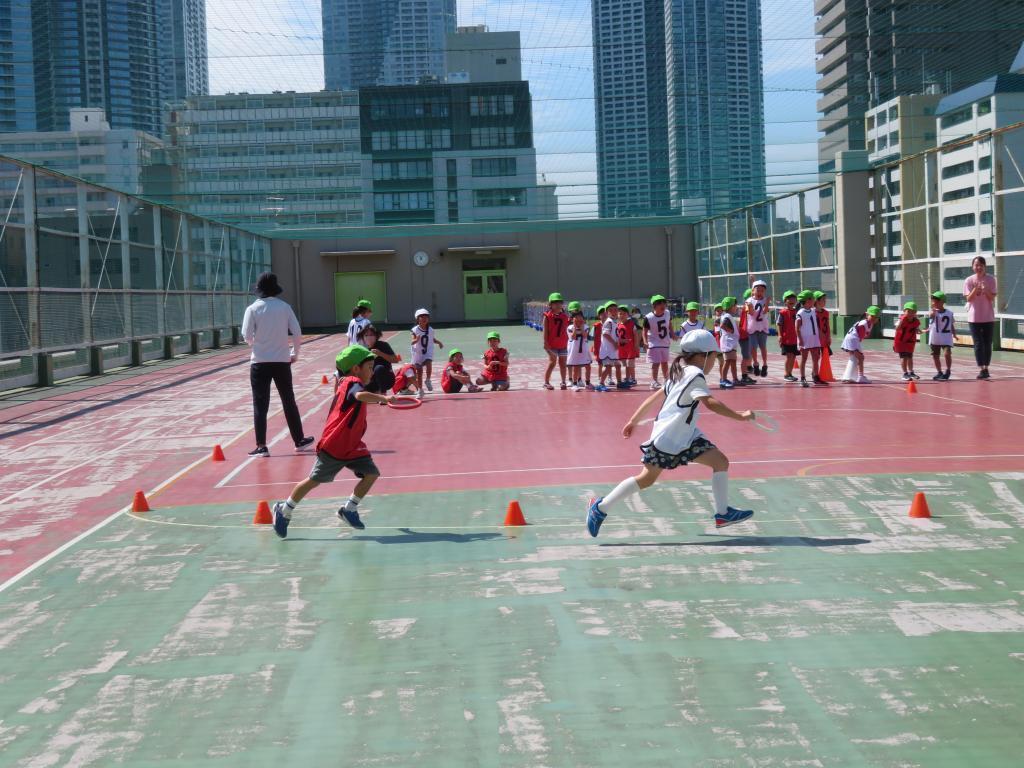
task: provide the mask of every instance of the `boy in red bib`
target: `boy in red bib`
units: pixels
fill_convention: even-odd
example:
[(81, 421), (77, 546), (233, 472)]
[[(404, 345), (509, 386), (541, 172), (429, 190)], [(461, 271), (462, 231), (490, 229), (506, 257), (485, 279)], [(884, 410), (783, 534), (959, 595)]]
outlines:
[(636, 326), (630, 315), (629, 309), (624, 305), (618, 305), (618, 322), (616, 328), (616, 334), (618, 342), (618, 357), (624, 369), (622, 381), (616, 388), (627, 389), (635, 385), (635, 365), (638, 354), (636, 347)]
[(459, 393), (465, 385), (468, 392), (479, 392), (481, 388), (474, 384), (472, 378), (465, 371), (463, 367), (463, 356), (460, 350), (452, 349), (449, 353), (449, 361), (442, 372), (442, 391), (448, 394)]
[(393, 396), (382, 396), (365, 390), (373, 375), (374, 354), (361, 345), (349, 345), (336, 358), (336, 367), (342, 377), (336, 386), (335, 395), (320, 440), (316, 446), (316, 460), (309, 477), (295, 486), (288, 499), (274, 503), (274, 531), (280, 538), (285, 539), (292, 513), (304, 497), (322, 483), (331, 482), (342, 469), (349, 468), (359, 479), (347, 503), (337, 511), (338, 517), (360, 531), (366, 527), (360, 519), (357, 508), (380, 474), (363, 439), (367, 427), (366, 406), (371, 403), (385, 404), (393, 400)]
[(490, 385), (492, 391), (507, 391), (510, 385), (509, 376), (509, 356), (507, 350), (501, 347), (501, 341), (500, 336), (495, 330), (487, 334), (488, 349), (484, 355), (484, 369), (480, 377), (476, 381), (477, 385)]
[(904, 312), (898, 320), (895, 330), (893, 349), (899, 355), (903, 372), (902, 378), (907, 381), (921, 378), (914, 372), (913, 355), (921, 330), (921, 322), (917, 315), (916, 302), (910, 301), (904, 305)]
[(549, 294), (549, 309), (543, 314), (542, 323), (542, 329), (544, 348), (549, 360), (544, 379), (544, 389), (553, 390), (550, 379), (557, 361), (561, 378), (560, 389), (567, 390), (566, 375), (567, 371), (568, 337), (569, 316), (563, 311), (563, 297), (559, 292)]
[(788, 382), (798, 381), (793, 374), (796, 357), (798, 353), (798, 340), (796, 326), (796, 292), (789, 290), (783, 294), (784, 308), (779, 311), (777, 322), (778, 335), (781, 353), (786, 357), (784, 379)]

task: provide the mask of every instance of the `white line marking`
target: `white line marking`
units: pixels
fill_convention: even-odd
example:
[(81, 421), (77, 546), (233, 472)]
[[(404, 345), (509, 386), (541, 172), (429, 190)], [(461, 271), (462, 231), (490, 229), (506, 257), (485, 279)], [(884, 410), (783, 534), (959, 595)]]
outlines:
[[(1024, 413), (1016, 412), (998, 408), (966, 400), (930, 393), (919, 389), (916, 394), (918, 394), (958, 403), (1015, 416), (1024, 417)], [(903, 391), (905, 391), (905, 387), (900, 387), (899, 385), (887, 384), (883, 384), (882, 386)]]
[[(637, 468), (640, 462), (627, 464), (562, 467), (545, 467), (510, 469), (494, 469), (479, 471), (451, 472), (439, 472), (411, 475), (381, 475), (381, 481), (447, 477), (510, 474), (517, 473), (550, 472), (567, 472), (585, 470)], [(825, 462), (839, 462), (880, 461), (897, 457), (877, 455), (865, 457), (839, 457), (825, 458), (819, 457), (758, 460), (730, 460), (730, 465), (748, 465), (790, 463), (798, 463), (815, 464)], [(1024, 454), (943, 455), (930, 456), (898, 456), (902, 460), (961, 459), (1024, 458)], [(280, 485), (295, 485), (299, 480), (249, 484), (236, 484), (223, 486), (229, 488), (239, 488), (262, 487)]]

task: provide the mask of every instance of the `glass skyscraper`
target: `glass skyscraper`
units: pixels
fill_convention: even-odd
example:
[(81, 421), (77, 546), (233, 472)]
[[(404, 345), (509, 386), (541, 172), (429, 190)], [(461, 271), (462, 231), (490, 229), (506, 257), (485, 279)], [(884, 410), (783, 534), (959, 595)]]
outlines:
[[(209, 81), (206, 18), (206, 0), (158, 0), (161, 7), (160, 55), (164, 102), (175, 101), (209, 93)], [(173, 70), (169, 65), (173, 60)]]
[(33, 84), (33, 53), (31, 19), (31, 0), (0, 0), (0, 132), (9, 132), (35, 129), (35, 90)]
[(327, 90), (342, 90), (380, 85), (407, 85), (419, 83), (422, 78), (432, 76), (443, 82), (445, 75), (445, 36), (456, 31), (456, 0), (322, 0), (325, 81)]

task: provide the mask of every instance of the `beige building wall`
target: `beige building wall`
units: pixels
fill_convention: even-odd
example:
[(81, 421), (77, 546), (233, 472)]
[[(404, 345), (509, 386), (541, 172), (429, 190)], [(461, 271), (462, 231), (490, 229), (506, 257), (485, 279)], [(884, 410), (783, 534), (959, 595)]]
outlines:
[[(376, 322), (400, 324), (411, 323), (416, 308), (426, 306), (438, 323), (464, 321), (462, 272), (464, 260), (505, 258), (508, 301), (507, 320), (520, 319), (523, 300), (542, 298), (556, 290), (573, 299), (625, 299), (663, 293), (674, 298), (695, 298), (697, 294), (692, 225), (611, 226), (590, 224), (586, 226), (495, 234), (345, 238), (293, 241), (275, 239), (272, 244), (272, 264), (285, 290), (284, 296), (295, 308), (301, 323), (307, 327), (327, 327), (337, 325), (334, 287), (335, 273), (382, 271), (387, 275), (387, 318), (375, 312)], [(422, 250), (432, 258), (426, 267), (415, 266), (412, 256)], [(347, 316), (350, 308), (344, 307), (341, 316)]]

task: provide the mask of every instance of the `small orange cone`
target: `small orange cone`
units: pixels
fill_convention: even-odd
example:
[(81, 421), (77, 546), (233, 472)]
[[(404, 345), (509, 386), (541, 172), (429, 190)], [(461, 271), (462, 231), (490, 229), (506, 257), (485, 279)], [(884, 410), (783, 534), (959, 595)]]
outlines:
[(525, 518), (519, 503), (517, 500), (509, 502), (504, 522), (504, 526), (523, 526), (527, 525)]
[(321, 385), (325, 385), (329, 383), (328, 378), (326, 375), (322, 375)]
[(918, 393), (916, 382), (912, 379), (908, 381), (907, 389), (907, 393), (914, 394)]
[(273, 523), (273, 519), (269, 505), (267, 501), (262, 500), (258, 502), (256, 511), (253, 520), (253, 525), (268, 525)]
[(211, 460), (217, 462), (222, 462), (226, 460), (225, 456), (221, 447), (218, 443), (214, 447), (212, 451)]
[(830, 362), (830, 356), (827, 350), (823, 348), (819, 365), (819, 376), (822, 381), (834, 383), (835, 381)]
[(396, 354), (395, 356), (396, 358), (396, 362), (400, 362), (402, 361), (402, 357), (400, 354)]
[(909, 517), (914, 518), (931, 518), (931, 514), (925, 496), (924, 492), (916, 492), (909, 511)]
[(140, 490), (135, 492), (132, 504), (132, 513), (138, 513), (151, 511), (146, 498), (144, 492)]

